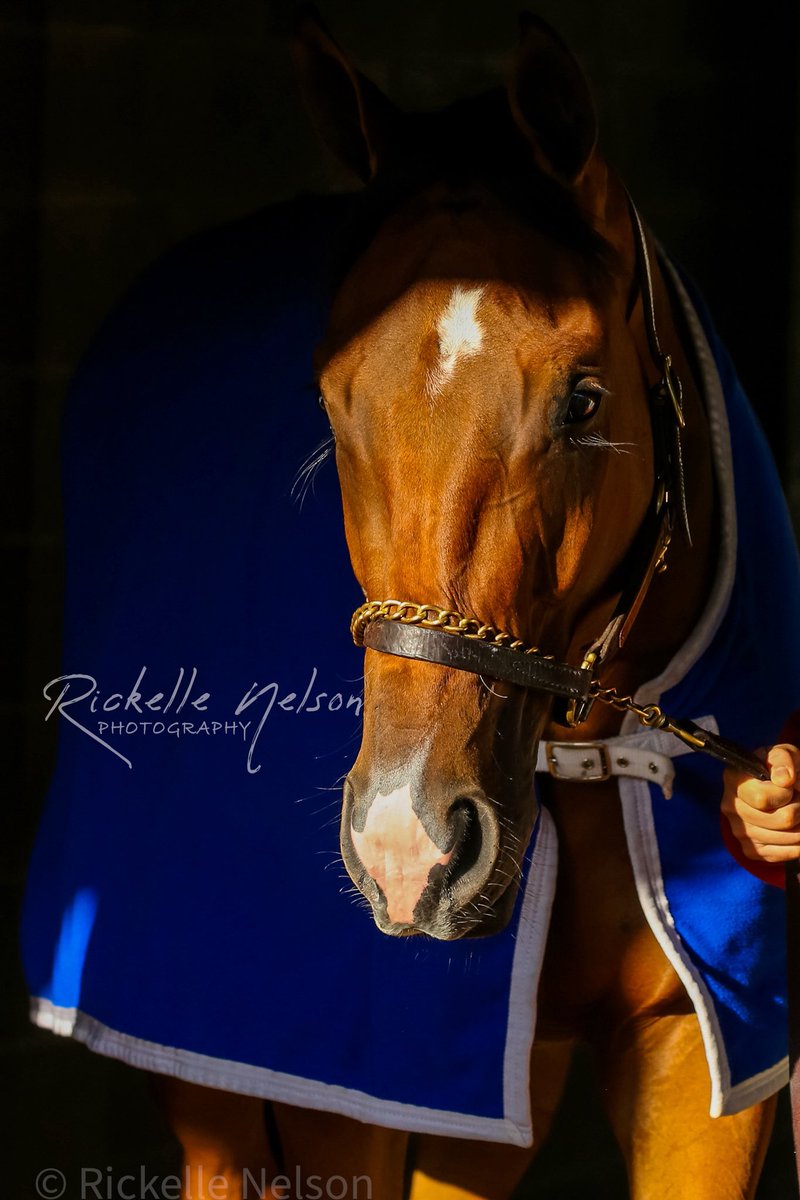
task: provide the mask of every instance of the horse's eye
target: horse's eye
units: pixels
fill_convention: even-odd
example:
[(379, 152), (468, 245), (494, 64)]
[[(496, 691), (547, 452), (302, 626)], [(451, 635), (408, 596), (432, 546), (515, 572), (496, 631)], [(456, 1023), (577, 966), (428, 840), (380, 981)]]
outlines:
[(593, 390), (586, 389), (582, 390), (576, 389), (572, 394), (569, 401), (564, 419), (564, 424), (572, 424), (584, 422), (590, 419), (599, 409), (603, 393)]
[(321, 393), (319, 393), (318, 398), (318, 402), (319, 406), (322, 411), (326, 411), (326, 403), (324, 395)]

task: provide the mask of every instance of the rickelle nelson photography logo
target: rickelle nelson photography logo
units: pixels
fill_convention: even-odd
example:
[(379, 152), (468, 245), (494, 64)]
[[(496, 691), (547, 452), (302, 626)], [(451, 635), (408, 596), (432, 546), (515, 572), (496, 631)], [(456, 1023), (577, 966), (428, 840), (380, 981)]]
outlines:
[(282, 713), (307, 719), (324, 714), (344, 712), (359, 721), (363, 705), (363, 693), (322, 680), (316, 666), (295, 688), (283, 686), (274, 680), (263, 684), (255, 681), (241, 689), (240, 698), (225, 711), (215, 709), (213, 693), (203, 682), (199, 668), (179, 668), (166, 682), (163, 678), (151, 681), (149, 668), (145, 664), (128, 690), (103, 689), (93, 675), (79, 672), (59, 675), (45, 684), (42, 692), (49, 706), (44, 718), (47, 722), (57, 714), (100, 747), (117, 757), (132, 770), (136, 751), (132, 747), (134, 738), (233, 738), (243, 743), (246, 770), (253, 775), (262, 769), (258, 754), (259, 740), (268, 722)]

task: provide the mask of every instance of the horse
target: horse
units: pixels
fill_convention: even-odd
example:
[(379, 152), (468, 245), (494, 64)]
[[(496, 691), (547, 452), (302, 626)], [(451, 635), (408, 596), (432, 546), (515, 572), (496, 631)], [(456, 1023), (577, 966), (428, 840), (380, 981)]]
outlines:
[[(351, 564), (366, 598), (353, 627), (366, 646), (363, 739), (343, 793), (341, 843), (347, 869), (386, 936), (454, 939), (490, 936), (509, 922), (526, 850), (544, 805), (557, 829), (560, 857), (531, 1061), (534, 1146), (528, 1149), (371, 1127), (335, 1115), (271, 1105), (288, 1180), (296, 1163), (320, 1176), (370, 1174), (379, 1200), (501, 1200), (510, 1196), (551, 1127), (576, 1043), (588, 1042), (596, 1053), (605, 1110), (626, 1161), (632, 1197), (752, 1198), (774, 1118), (773, 1096), (717, 1120), (709, 1118), (704, 1040), (685, 987), (641, 911), (615, 777), (602, 769), (589, 786), (554, 767), (533, 799), (538, 746), (597, 746), (620, 733), (624, 711), (572, 691), (574, 676), (559, 676), (572, 711), (546, 691), (508, 681), (489, 655), (467, 670), (452, 657), (467, 636), (558, 674), (560, 664), (602, 665), (608, 695), (633, 697), (641, 681), (657, 677), (697, 624), (713, 586), (720, 515), (712, 470), (709, 426), (694, 362), (666, 268), (657, 257), (622, 184), (600, 155), (590, 90), (576, 61), (552, 29), (527, 17), (508, 90), (461, 102), (438, 114), (404, 118), (352, 64), (315, 18), (307, 17), (298, 33), (297, 56), (306, 95), (325, 139), (366, 184), (352, 239), (344, 248), (329, 324), (316, 358), (320, 397), (332, 426)], [(255, 1161), (272, 1163), (258, 1102), (164, 1079), (165, 1102), (192, 1166), (230, 1177)], [(669, 487), (659, 487), (661, 470), (651, 411), (655, 391), (668, 409), (671, 464)], [(414, 632), (403, 650), (385, 640), (402, 624)], [(426, 662), (420, 652), (419, 629), (438, 638)]]

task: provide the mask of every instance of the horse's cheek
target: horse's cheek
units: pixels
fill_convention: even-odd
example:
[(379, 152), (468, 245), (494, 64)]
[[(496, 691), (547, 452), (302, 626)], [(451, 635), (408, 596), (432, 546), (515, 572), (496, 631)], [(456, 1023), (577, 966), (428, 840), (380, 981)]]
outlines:
[(593, 522), (592, 509), (587, 502), (578, 502), (567, 511), (561, 534), (561, 539), (555, 553), (556, 596), (564, 596), (574, 592), (581, 578), (586, 573), (587, 549), (590, 544)]

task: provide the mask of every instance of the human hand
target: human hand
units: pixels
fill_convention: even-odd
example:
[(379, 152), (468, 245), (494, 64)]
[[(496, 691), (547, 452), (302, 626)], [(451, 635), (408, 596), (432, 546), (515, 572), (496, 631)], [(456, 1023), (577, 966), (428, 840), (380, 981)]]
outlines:
[(800, 859), (800, 750), (794, 745), (782, 744), (773, 747), (765, 757), (770, 770), (770, 781), (763, 782), (733, 770), (725, 770), (722, 809), (746, 859), (771, 863), (781, 863)]

